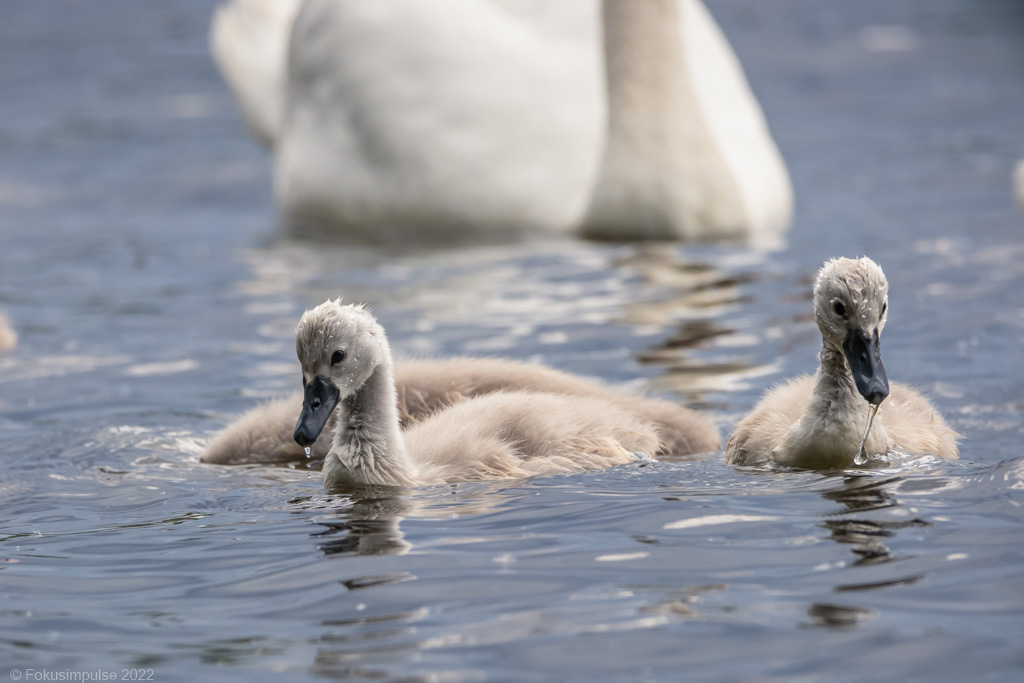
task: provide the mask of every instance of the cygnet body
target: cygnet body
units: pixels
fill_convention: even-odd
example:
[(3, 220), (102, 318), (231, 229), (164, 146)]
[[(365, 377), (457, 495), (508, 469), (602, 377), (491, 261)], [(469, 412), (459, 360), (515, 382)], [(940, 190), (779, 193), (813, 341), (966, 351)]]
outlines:
[(958, 458), (957, 435), (924, 396), (908, 386), (895, 383), (890, 387), (881, 358), (879, 337), (887, 319), (888, 283), (880, 267), (867, 257), (856, 260), (842, 258), (826, 261), (814, 284), (814, 314), (823, 339), (819, 368), (815, 375), (798, 377), (770, 390), (739, 424), (725, 451), (728, 464), (753, 465), (770, 462), (786, 466), (816, 469), (848, 468), (854, 465), (860, 450), (872, 405), (880, 405), (863, 448), (866, 455), (879, 455), (895, 450), (916, 454), (930, 454), (947, 459)]
[(402, 485), (408, 486), (521, 477), (536, 474), (596, 469), (635, 461), (635, 453), (651, 454), (662, 448), (656, 426), (604, 399), (526, 392), (500, 392), (470, 399), (435, 413), (405, 430), (401, 430), (390, 348), (383, 329), (365, 308), (329, 301), (305, 313), (296, 329), (296, 348), (303, 374), (304, 402), (293, 437), (301, 447), (315, 443), (336, 406), (339, 411), (330, 449), (324, 463), (325, 486), (352, 484)]
[[(501, 391), (518, 391), (587, 397), (606, 400), (653, 423), (663, 444), (656, 457), (679, 457), (720, 449), (719, 431), (705, 415), (669, 401), (622, 394), (594, 381), (539, 365), (495, 358), (456, 357), (447, 359), (396, 360), (393, 366), (400, 423), (403, 430), (437, 412), (466, 400)], [(200, 458), (205, 463), (225, 465), (260, 464), (282, 464), (308, 461), (303, 451), (292, 438), (304, 395), (300, 392), (255, 407), (214, 436)], [(322, 461), (330, 450), (331, 439), (321, 438), (311, 445), (310, 461)], [(337, 417), (335, 410), (323, 430), (333, 435)]]

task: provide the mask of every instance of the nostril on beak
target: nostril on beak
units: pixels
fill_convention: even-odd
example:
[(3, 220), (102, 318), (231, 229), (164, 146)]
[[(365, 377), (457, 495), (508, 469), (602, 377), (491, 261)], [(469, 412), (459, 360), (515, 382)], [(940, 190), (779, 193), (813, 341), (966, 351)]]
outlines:
[(321, 404), (321, 400), (317, 397), (313, 397), (310, 402), (310, 407), (314, 410), (319, 408)]

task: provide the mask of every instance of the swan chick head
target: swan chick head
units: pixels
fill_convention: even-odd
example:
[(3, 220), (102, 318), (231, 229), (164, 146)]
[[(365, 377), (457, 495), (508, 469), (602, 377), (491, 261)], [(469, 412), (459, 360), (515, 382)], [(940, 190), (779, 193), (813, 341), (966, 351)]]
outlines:
[(815, 320), (822, 334), (824, 344), (842, 352), (849, 366), (858, 391), (869, 403), (877, 405), (888, 396), (889, 388), (880, 353), (880, 335), (887, 319), (888, 282), (882, 270), (871, 258), (863, 257), (859, 259), (838, 258), (827, 261), (819, 271), (814, 287), (814, 304)]
[(360, 305), (343, 305), (340, 299), (330, 300), (304, 313), (296, 329), (296, 353), (301, 367), (304, 392), (303, 406), (294, 435), (294, 440), (302, 446), (308, 446), (316, 440), (338, 402), (350, 397), (358, 392), (381, 364), (390, 362), (390, 352), (384, 331), (368, 309)]

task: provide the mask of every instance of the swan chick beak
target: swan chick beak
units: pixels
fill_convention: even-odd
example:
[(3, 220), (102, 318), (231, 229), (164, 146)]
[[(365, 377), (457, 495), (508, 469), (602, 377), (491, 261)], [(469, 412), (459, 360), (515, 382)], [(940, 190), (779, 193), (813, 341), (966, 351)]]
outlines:
[(304, 390), (303, 406), (293, 436), (296, 443), (303, 447), (312, 445), (320, 435), (339, 399), (339, 391), (337, 387), (317, 375), (312, 381), (307, 383)]
[(870, 338), (862, 329), (850, 329), (843, 344), (844, 353), (854, 378), (859, 393), (872, 405), (878, 405), (889, 395), (889, 386), (880, 352), (879, 334), (876, 328)]

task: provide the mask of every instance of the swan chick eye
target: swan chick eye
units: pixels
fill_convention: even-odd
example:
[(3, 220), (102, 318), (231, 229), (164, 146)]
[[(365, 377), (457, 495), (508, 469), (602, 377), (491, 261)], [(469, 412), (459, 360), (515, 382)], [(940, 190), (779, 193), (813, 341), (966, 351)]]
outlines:
[(344, 350), (337, 350), (333, 352), (331, 359), (331, 364), (332, 366), (342, 362), (345, 359), (346, 355)]
[(887, 302), (884, 302), (882, 307), (881, 309), (880, 316), (884, 316), (886, 312), (887, 308)]
[(846, 316), (846, 309), (843, 303), (839, 301), (835, 301), (833, 304), (833, 310), (835, 314), (844, 317)]

